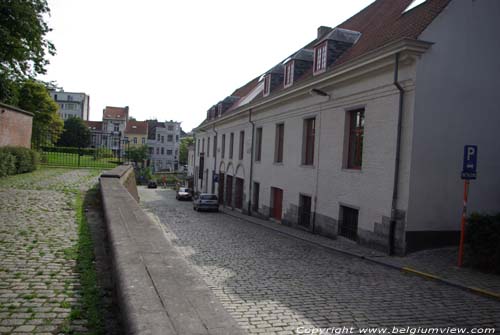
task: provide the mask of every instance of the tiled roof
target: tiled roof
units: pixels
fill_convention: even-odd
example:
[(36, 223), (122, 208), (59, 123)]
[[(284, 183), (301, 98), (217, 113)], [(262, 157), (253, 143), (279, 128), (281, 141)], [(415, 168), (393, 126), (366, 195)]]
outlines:
[[(377, 0), (358, 13), (336, 27), (362, 33), (357, 42), (328, 67), (326, 73), (330, 72), (339, 65), (345, 63), (383, 46), (402, 39), (417, 39), (425, 29), (441, 12), (451, 0), (428, 0), (420, 5), (404, 13), (404, 11), (414, 0)], [(232, 95), (241, 97), (238, 101), (229, 108), (226, 113), (235, 112), (241, 106), (240, 102), (259, 84), (261, 75), (235, 91)], [(324, 34), (315, 39), (302, 48), (312, 50), (314, 46), (333, 31), (324, 27)], [(305, 72), (301, 77), (294, 80), (294, 85), (313, 76), (312, 66), (311, 69)], [(263, 100), (262, 94), (258, 94), (252, 101)], [(288, 89), (282, 87), (276, 89), (273, 93), (284, 91)], [(202, 126), (210, 121), (206, 120), (199, 125)], [(294, 57), (295, 53), (289, 57)]]
[(102, 121), (84, 121), (84, 122), (89, 129), (91, 130), (102, 131)]
[(148, 131), (148, 123), (145, 121), (128, 121), (126, 126), (125, 133), (126, 134), (132, 134), (147, 135)]
[(108, 119), (127, 120), (128, 118), (128, 107), (116, 107), (106, 106), (106, 107), (103, 111), (103, 119)]

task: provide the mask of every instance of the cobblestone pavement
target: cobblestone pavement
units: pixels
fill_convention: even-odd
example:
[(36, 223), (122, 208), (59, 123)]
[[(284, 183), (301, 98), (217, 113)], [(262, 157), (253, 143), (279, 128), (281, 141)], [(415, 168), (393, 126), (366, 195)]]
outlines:
[(86, 321), (80, 318), (81, 302), (79, 275), (76, 270), (76, 246), (78, 239), (77, 225), (74, 207), (75, 195), (71, 190), (86, 189), (95, 184), (98, 171), (57, 169), (43, 169), (33, 173), (14, 176), (0, 179), (0, 334), (21, 333), (42, 333), (46, 334), (76, 332), (83, 333), (87, 332)]
[(140, 189), (141, 203), (166, 226), (167, 236), (193, 265), (233, 317), (250, 333), (277, 334), (294, 334), (298, 327), (415, 327), (493, 327), (500, 331), (500, 302), (458, 289), (400, 272), (353, 257), (329, 251), (254, 224), (220, 213), (194, 213), (191, 202), (176, 202), (174, 191)]

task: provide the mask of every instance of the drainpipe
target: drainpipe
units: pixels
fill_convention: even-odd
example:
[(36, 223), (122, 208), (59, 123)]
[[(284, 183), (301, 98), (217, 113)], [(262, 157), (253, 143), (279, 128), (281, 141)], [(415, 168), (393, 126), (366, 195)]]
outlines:
[(252, 126), (251, 148), (251, 160), (250, 164), (249, 183), (249, 192), (248, 211), (248, 215), (252, 216), (252, 196), (253, 176), (254, 156), (254, 144), (255, 128), (255, 124), (252, 120), (252, 109), (249, 109), (249, 122)]
[(320, 146), (321, 136), (321, 120), (322, 108), (322, 104), (320, 104), (319, 107), (318, 120), (317, 124), (318, 134), (318, 145), (317, 156), (316, 177), (315, 187), (314, 202), (314, 208), (312, 226), (312, 233), (316, 232), (315, 231), (316, 214), (317, 206), (318, 193), (319, 183), (319, 179), (320, 157), (320, 152), (321, 144)]
[(216, 173), (217, 159), (217, 143), (219, 139), (218, 138), (218, 133), (215, 129), (215, 124), (213, 127), (213, 131), (215, 134), (215, 138), (217, 138), (217, 142), (214, 140), (213, 146), (215, 147), (214, 153), (215, 151), (214, 158), (214, 162), (212, 178), (212, 193), (215, 194), (215, 184), (214, 177)]
[(397, 131), (396, 148), (395, 159), (395, 167), (393, 189), (391, 212), (391, 216), (389, 230), (389, 249), (388, 251), (389, 255), (394, 255), (395, 243), (395, 236), (397, 213), (398, 186), (399, 178), (400, 159), (401, 143), (402, 118), (404, 99), (404, 91), (403, 87), (399, 84), (399, 63), (400, 55), (398, 52), (395, 56), (394, 83), (399, 92), (399, 103), (398, 110)]

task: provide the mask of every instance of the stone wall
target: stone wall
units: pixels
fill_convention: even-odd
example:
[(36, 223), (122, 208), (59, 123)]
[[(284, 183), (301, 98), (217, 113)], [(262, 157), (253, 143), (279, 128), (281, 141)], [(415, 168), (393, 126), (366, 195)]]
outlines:
[(31, 147), (32, 124), (33, 114), (18, 108), (0, 103), (0, 147), (5, 146), (17, 146), (29, 148)]

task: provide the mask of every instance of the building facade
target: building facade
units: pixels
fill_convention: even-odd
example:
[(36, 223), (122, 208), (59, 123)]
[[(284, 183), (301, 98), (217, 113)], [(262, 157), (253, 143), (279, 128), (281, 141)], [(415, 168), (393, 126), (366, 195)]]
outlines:
[(159, 122), (156, 120), (148, 120), (148, 141), (147, 141), (149, 149), (149, 165), (153, 170), (154, 172), (163, 171), (177, 171), (178, 167), (179, 145), (181, 130), (180, 122), (171, 121)]
[[(500, 27), (496, 18), (500, 10), (500, 3), (492, 1), (428, 0), (412, 7), (412, 0), (378, 0), (336, 28), (319, 27), (316, 39), (261, 76), (257, 77), (208, 110), (206, 119), (195, 131), (195, 189), (199, 192), (218, 193), (222, 205), (232, 209), (333, 238), (345, 238), (380, 250), (401, 254), (424, 248), (456, 243), (458, 239), (463, 182), (460, 177), (463, 146), (476, 143), (483, 158), (478, 179), (474, 181), (470, 193), (469, 211), (500, 211), (500, 178), (498, 174), (500, 145), (495, 131), (500, 119), (495, 98), (500, 79), (490, 73), (500, 73), (500, 44), (495, 36)], [(364, 24), (371, 17), (376, 24)]]
[(67, 92), (63, 91), (49, 90), (50, 95), (59, 106), (58, 112), (61, 118), (64, 120), (68, 119), (70, 117), (75, 117), (79, 118), (83, 120), (89, 120), (89, 111), (90, 107), (89, 102), (90, 98), (86, 93)]
[(128, 120), (126, 126), (124, 133), (124, 139), (126, 143), (128, 143), (129, 147), (137, 147), (147, 145), (148, 135), (148, 125), (147, 121), (134, 121)]

